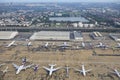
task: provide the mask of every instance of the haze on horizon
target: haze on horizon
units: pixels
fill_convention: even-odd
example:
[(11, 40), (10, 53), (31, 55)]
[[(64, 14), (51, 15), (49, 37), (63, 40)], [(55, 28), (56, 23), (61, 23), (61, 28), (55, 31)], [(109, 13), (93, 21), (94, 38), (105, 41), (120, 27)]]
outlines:
[(120, 0), (0, 0), (0, 2), (24, 2), (28, 3), (35, 2), (120, 2)]

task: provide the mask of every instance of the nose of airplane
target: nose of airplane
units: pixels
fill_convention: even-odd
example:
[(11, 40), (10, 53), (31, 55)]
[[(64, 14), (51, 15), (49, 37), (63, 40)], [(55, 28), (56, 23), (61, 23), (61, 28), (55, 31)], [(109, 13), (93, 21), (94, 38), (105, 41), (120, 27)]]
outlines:
[(19, 74), (19, 72), (16, 72), (16, 74)]

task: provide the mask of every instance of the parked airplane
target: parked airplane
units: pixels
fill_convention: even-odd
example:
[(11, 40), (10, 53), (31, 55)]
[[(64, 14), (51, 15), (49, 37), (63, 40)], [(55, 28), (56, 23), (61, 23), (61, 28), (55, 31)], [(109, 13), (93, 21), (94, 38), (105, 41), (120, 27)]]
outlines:
[(103, 49), (108, 48), (108, 46), (103, 44), (104, 43), (99, 42), (99, 44), (95, 46), (98, 48), (105, 48)]
[(120, 48), (120, 43), (117, 43), (117, 44), (116, 48)]
[(66, 77), (69, 77), (69, 70), (70, 68), (67, 64), (65, 68), (66, 72)]
[(82, 70), (76, 69), (74, 70), (78, 71), (84, 75), (82, 76), (86, 76), (86, 72), (88, 72), (92, 70), (93, 69), (85, 70), (85, 68), (83, 64), (82, 66)]
[(26, 66), (23, 64), (20, 66), (17, 65), (13, 63), (12, 64), (16, 69), (16, 74), (19, 74), (21, 70), (27, 70), (25, 69), (29, 68), (33, 66), (33, 64)]
[(2, 64), (0, 64), (0, 67), (6, 64), (4, 63)]
[(93, 49), (93, 44), (91, 43), (89, 43), (89, 49)]
[(63, 49), (70, 47), (72, 45), (70, 45), (65, 42), (64, 43), (58, 46), (58, 47), (65, 48)]
[(114, 69), (114, 72), (111, 72), (115, 74), (120, 78), (120, 72), (116, 69)]
[(42, 47), (44, 48), (48, 48), (49, 44), (47, 41)]
[(18, 44), (15, 44), (16, 41), (15, 40), (13, 41), (6, 46), (4, 47), (9, 47), (17, 45)]
[(4, 69), (6, 70), (2, 70), (3, 74), (7, 72), (8, 72), (8, 66)]
[(25, 56), (23, 59), (22, 57), (22, 63), (25, 64), (27, 60)]
[(85, 48), (85, 44), (86, 43), (82, 42), (82, 47)]
[(39, 68), (39, 65), (35, 65), (33, 68), (34, 72), (37, 72)]
[(25, 45), (28, 46), (32, 46), (32, 42), (29, 42)]
[(57, 65), (55, 64), (49, 64), (50, 68), (48, 68), (44, 66), (43, 67), (45, 70), (49, 72), (49, 76), (51, 76), (53, 72), (54, 72), (62, 68), (63, 67), (59, 67), (55, 68), (53, 67)]

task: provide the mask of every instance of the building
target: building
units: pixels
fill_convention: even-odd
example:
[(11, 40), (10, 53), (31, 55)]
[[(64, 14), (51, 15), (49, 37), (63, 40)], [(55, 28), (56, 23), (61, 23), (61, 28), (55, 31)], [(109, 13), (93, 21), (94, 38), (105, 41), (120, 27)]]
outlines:
[(83, 36), (81, 32), (74, 31), (74, 33), (73, 31), (75, 41), (83, 41)]
[(15, 38), (15, 36), (19, 35), (18, 34), (18, 32), (16, 31), (0, 31), (0, 40), (9, 40)]
[(89, 35), (94, 39), (97, 40), (102, 40), (106, 38), (99, 32), (93, 32)]
[(81, 22), (79, 22), (78, 25), (79, 27), (83, 27), (83, 23)]
[(111, 33), (109, 34), (110, 38), (111, 38), (116, 41), (120, 41), (120, 34), (113, 34)]
[(30, 38), (30, 40), (58, 40), (69, 41), (70, 39), (70, 32), (60, 31), (41, 31), (39, 32), (35, 32)]

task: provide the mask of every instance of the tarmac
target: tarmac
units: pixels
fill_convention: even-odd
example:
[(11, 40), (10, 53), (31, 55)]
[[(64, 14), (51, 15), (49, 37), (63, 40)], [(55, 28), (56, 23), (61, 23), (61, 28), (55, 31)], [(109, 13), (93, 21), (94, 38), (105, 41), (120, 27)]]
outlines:
[[(9, 67), (9, 71), (4, 75), (0, 71), (0, 76), (1, 80), (120, 80), (119, 76), (118, 78), (115, 74), (112, 74), (113, 70), (114, 69), (118, 69), (116, 70), (120, 71), (120, 57), (118, 56), (95, 56), (91, 55), (95, 52), (98, 54), (120, 54), (120, 49), (115, 49), (113, 53), (113, 49), (102, 49), (98, 48), (90, 49), (84, 49), (74, 50), (68, 49), (64, 51), (60, 51), (53, 47), (57, 47), (55, 45), (58, 45), (64, 42), (56, 41), (49, 41), (51, 45), (54, 43), (54, 46), (51, 48), (47, 50), (42, 48), (43, 49), (38, 49), (41, 47), (38, 47), (42, 45), (47, 41), (31, 41), (33, 45), (28, 48), (29, 47), (25, 46), (21, 45), (25, 43), (25, 41), (21, 41), (17, 39), (18, 41), (15, 42), (19, 45), (15, 46), (13, 46), (9, 48), (5, 48), (4, 46), (7, 42), (8, 43), (12, 41), (0, 41), (0, 65), (1, 63), (5, 63), (7, 64), (1, 67), (0, 68), (1, 71), (4, 69), (5, 69), (7, 65)], [(27, 69), (20, 72), (20, 74), (16, 75), (15, 73), (15, 69), (12, 65), (12, 63), (14, 63), (18, 65), (21, 65), (23, 56), (27, 58), (27, 64), (39, 64), (39, 70), (36, 72), (34, 72), (32, 68)], [(48, 68), (48, 64), (57, 64), (56, 67), (60, 67), (58, 66), (64, 67), (67, 65), (72, 68), (69, 71), (69, 77), (66, 76), (66, 72), (65, 69), (61, 69), (55, 72), (54, 72), (52, 76), (48, 76), (46, 71), (41, 67), (43, 66), (47, 66)], [(74, 68), (81, 69), (81, 65), (83, 64), (85, 65), (85, 69), (91, 69), (93, 70), (89, 72), (85, 78), (81, 73), (75, 71)], [(112, 46), (116, 44), (116, 42), (115, 42), (108, 37), (107, 38), (107, 39), (101, 42), (104, 42), (110, 46)], [(89, 37), (85, 37), (86, 42), (92, 41), (95, 45), (100, 41), (95, 41), (93, 40)], [(67, 42), (70, 44), (76, 46), (74, 45), (79, 45), (82, 43), (80, 42)], [(88, 35), (88, 33), (84, 33), (84, 35)]]

